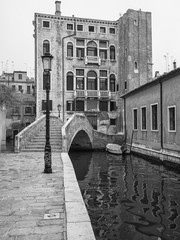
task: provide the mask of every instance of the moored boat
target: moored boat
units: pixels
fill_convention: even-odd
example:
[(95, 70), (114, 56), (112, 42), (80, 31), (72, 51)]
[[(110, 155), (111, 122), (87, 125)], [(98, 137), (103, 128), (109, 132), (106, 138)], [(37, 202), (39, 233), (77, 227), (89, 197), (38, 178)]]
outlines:
[(108, 151), (110, 153), (115, 154), (119, 154), (117, 155), (123, 154), (122, 149), (121, 151), (121, 146), (117, 144), (114, 144), (110, 143), (106, 145), (106, 151)]

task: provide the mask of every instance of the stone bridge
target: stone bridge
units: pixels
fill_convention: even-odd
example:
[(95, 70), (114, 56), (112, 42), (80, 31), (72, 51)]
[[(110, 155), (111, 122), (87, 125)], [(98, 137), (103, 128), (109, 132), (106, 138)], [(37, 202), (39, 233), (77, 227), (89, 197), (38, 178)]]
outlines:
[[(84, 150), (101, 149), (105, 149), (107, 143), (117, 143), (122, 144), (124, 139), (124, 135), (108, 135), (97, 131), (93, 129), (93, 128), (86, 117), (83, 113), (74, 113), (63, 126), (62, 123), (57, 117), (51, 115), (51, 121), (57, 119), (56, 123), (59, 127), (59, 129), (62, 134), (62, 139), (58, 139), (60, 141), (62, 140), (62, 145), (59, 151), (64, 152), (69, 152), (70, 149), (77, 150)], [(19, 152), (23, 150), (29, 144), (27, 143), (33, 142), (34, 137), (40, 132), (42, 128), (45, 124), (45, 115), (44, 115), (38, 119), (34, 122), (28, 126), (21, 132), (16, 136), (15, 141), (15, 152)], [(36, 141), (37, 143), (37, 138)], [(45, 138), (44, 141), (45, 143)], [(51, 143), (51, 138), (50, 141)]]

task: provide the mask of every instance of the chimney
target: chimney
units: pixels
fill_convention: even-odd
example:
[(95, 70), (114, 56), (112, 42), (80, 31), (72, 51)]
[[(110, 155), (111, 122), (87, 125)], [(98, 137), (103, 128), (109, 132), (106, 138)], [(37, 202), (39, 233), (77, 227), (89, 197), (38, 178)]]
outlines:
[(61, 6), (61, 1), (56, 1), (55, 4), (56, 4), (56, 8), (55, 15), (60, 16), (61, 16), (61, 10), (60, 12)]
[(174, 60), (173, 65), (174, 69), (176, 69), (176, 60)]

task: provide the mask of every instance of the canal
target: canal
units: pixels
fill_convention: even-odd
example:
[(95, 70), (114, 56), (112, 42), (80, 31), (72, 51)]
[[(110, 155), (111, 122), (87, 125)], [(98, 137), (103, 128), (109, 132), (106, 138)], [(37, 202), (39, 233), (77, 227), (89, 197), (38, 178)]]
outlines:
[(83, 198), (89, 214), (94, 232), (97, 240), (180, 240), (180, 172), (146, 160), (140, 157), (127, 155), (128, 156), (113, 155), (106, 152), (70, 152), (69, 154), (73, 164), (81, 191)]

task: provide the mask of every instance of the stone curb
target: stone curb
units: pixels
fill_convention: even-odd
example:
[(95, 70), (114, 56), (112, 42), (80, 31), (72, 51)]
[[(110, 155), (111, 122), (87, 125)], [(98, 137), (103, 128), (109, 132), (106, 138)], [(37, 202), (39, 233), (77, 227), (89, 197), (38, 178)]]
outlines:
[(67, 240), (95, 240), (95, 238), (90, 219), (85, 205), (83, 200), (77, 180), (75, 174), (74, 169), (68, 154), (66, 153), (61, 153), (61, 157), (63, 164), (64, 181), (65, 203), (66, 218), (67, 230)]

